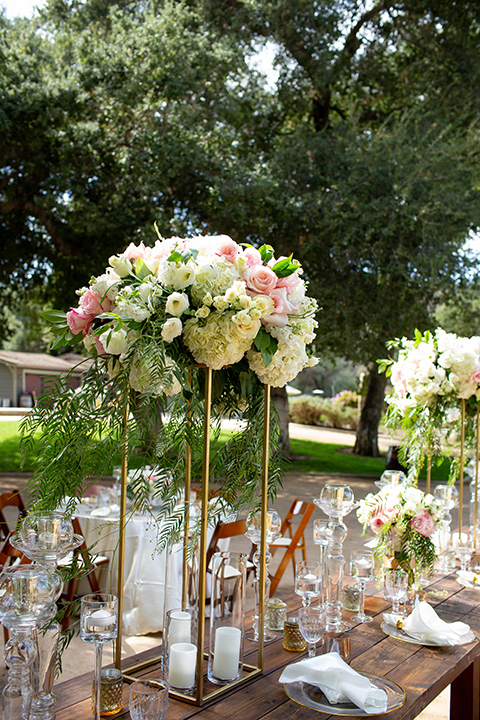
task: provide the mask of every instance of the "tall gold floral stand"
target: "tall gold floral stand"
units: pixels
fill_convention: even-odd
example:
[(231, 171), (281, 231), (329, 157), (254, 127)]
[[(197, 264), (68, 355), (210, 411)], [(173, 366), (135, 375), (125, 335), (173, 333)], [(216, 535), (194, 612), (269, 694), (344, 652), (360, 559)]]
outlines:
[[(264, 385), (264, 409), (263, 452), (261, 476), (261, 514), (262, 518), (260, 551), (261, 555), (260, 573), (257, 665), (244, 665), (243, 677), (208, 692), (205, 686), (205, 657), (204, 653), (205, 635), (206, 578), (207, 574), (206, 560), (207, 546), (210, 450), (210, 435), (212, 392), (212, 368), (205, 367), (197, 370), (205, 372), (205, 391), (203, 437), (203, 464), (200, 500), (201, 504), (198, 621), (198, 646), (195, 696), (191, 696), (175, 691), (171, 695), (186, 702), (201, 705), (229, 690), (234, 686), (242, 684), (263, 672), (263, 654), (266, 564), (266, 524), (269, 460), (270, 410), (270, 385)], [(120, 533), (118, 559), (119, 566), (118, 577), (118, 601), (119, 617), (122, 618), (123, 600), (125, 542), (124, 530), (126, 515), (126, 503), (128, 439), (125, 435), (122, 457), (121, 495), (120, 514)], [(191, 458), (190, 449), (187, 445), (185, 484), (185, 500), (182, 598), (185, 604), (187, 593), (186, 582), (187, 578), (188, 534), (188, 502), (191, 486)], [(129, 667), (129, 674), (123, 677), (128, 681), (135, 679), (135, 673), (159, 662), (159, 659)], [(121, 654), (122, 634), (120, 621), (117, 641), (115, 665), (121, 670)]]

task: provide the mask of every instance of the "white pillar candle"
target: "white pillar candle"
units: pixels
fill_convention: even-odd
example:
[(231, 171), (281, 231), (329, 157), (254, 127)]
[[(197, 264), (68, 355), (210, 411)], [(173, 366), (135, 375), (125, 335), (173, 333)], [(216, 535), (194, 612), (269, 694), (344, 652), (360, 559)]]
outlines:
[(106, 609), (98, 609), (89, 615), (86, 620), (86, 624), (89, 629), (92, 629), (96, 627), (106, 627), (114, 623), (115, 618), (115, 614), (110, 611)]
[(169, 647), (169, 684), (173, 687), (181, 689), (187, 689), (193, 687), (195, 684), (197, 649), (196, 645), (189, 643), (175, 643)]
[(170, 611), (170, 617), (168, 641), (170, 646), (176, 643), (191, 643), (191, 617), (190, 613), (183, 611)]
[(215, 638), (213, 666), (213, 675), (219, 679), (228, 680), (233, 680), (238, 677), (239, 669), (240, 651), (242, 635), (240, 628), (226, 626), (216, 628)]

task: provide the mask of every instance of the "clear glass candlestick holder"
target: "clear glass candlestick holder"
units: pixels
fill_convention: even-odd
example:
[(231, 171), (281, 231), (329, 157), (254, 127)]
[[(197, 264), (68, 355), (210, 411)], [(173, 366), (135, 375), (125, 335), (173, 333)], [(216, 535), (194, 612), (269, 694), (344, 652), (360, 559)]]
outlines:
[(81, 600), (80, 631), (80, 636), (83, 641), (94, 643), (95, 651), (94, 682), (94, 720), (100, 720), (100, 683), (103, 643), (116, 639), (118, 627), (118, 601), (115, 595), (98, 593), (84, 596)]
[(359, 613), (351, 617), (352, 619), (361, 623), (371, 622), (373, 618), (365, 614), (364, 609), (365, 587), (367, 582), (374, 579), (374, 558), (372, 553), (357, 552), (352, 554), (351, 563), (352, 576), (357, 578), (359, 590)]
[(322, 592), (322, 569), (320, 563), (309, 563), (305, 561), (301, 561), (296, 563), (295, 582), (295, 593), (301, 597), (303, 606), (306, 607), (310, 605), (312, 599), (321, 596)]

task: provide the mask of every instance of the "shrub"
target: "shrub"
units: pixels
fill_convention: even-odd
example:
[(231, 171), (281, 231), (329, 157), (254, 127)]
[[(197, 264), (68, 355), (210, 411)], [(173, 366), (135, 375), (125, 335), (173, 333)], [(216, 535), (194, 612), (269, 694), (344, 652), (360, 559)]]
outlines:
[[(352, 398), (345, 401), (337, 396), (334, 398), (318, 398), (312, 397), (293, 399), (289, 401), (290, 421), (304, 424), (331, 427), (342, 429), (347, 429), (356, 430), (358, 421), (357, 401), (353, 402)], [(346, 392), (350, 395), (357, 397), (354, 393)]]

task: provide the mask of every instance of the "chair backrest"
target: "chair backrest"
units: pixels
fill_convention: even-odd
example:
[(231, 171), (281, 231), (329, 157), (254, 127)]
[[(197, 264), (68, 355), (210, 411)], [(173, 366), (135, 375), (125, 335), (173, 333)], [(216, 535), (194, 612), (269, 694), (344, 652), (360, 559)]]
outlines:
[(208, 547), (206, 561), (207, 566), (208, 568), (213, 554), (219, 551), (218, 542), (219, 540), (244, 535), (246, 531), (246, 519), (225, 523), (219, 522), (217, 523)]
[(293, 531), (292, 524), (294, 519), (300, 516), (304, 516), (308, 512), (312, 513), (311, 507), (312, 503), (305, 502), (295, 498), (285, 516), (280, 531), (281, 536), (283, 536), (288, 532), (290, 537), (293, 538)]
[(12, 490), (0, 494), (0, 540), (6, 540), (12, 531), (15, 529), (12, 524), (8, 522), (3, 511), (8, 507), (13, 507), (18, 509), (18, 516), (16, 522), (18, 525), (18, 520), (26, 516), (27, 512), (25, 505), (19, 491), (17, 490)]

